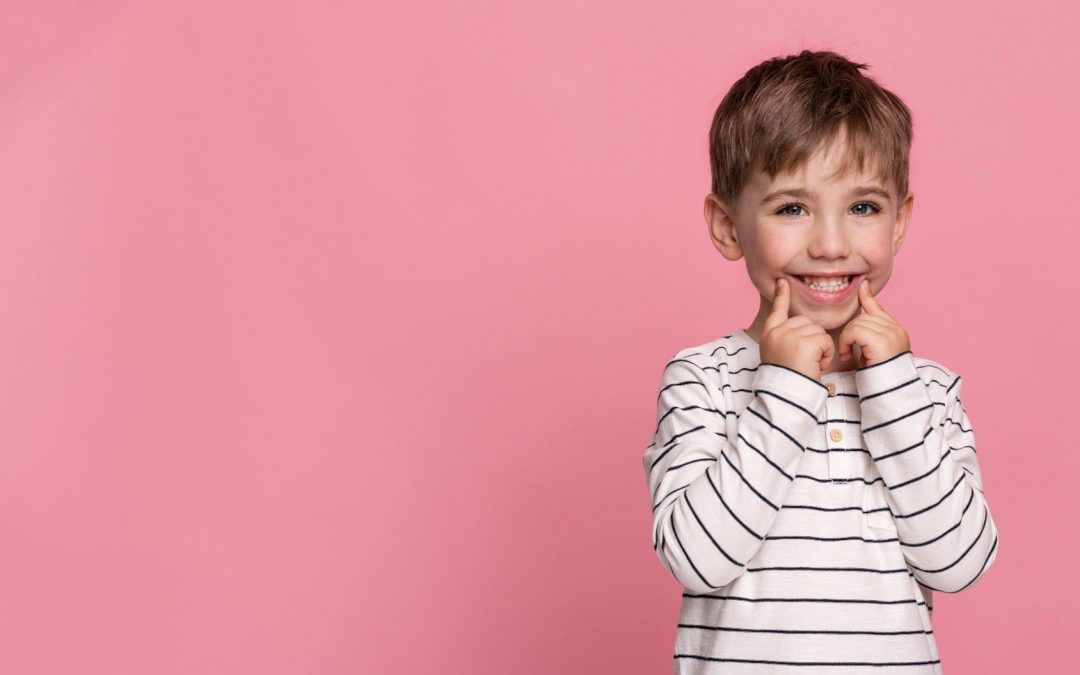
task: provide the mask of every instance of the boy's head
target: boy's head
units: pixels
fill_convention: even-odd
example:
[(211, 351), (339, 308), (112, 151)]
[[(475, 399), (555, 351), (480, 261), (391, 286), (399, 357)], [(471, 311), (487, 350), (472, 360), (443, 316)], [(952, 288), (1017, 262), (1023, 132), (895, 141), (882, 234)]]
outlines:
[(710, 132), (712, 191), (705, 200), (705, 213), (713, 243), (730, 261), (745, 257), (748, 272), (763, 300), (750, 334), (757, 338), (775, 296), (777, 278), (785, 278), (791, 286), (790, 314), (808, 316), (835, 336), (860, 311), (856, 289), (835, 298), (815, 294), (803, 282), (802, 275), (852, 274), (852, 285), (867, 277), (875, 294), (884, 286), (892, 271), (892, 260), (903, 239), (914, 200), (908, 186), (909, 153), (912, 137), (911, 112), (899, 98), (860, 72), (867, 65), (854, 63), (835, 53), (803, 51), (800, 55), (770, 59), (749, 70), (726, 94), (716, 111)]

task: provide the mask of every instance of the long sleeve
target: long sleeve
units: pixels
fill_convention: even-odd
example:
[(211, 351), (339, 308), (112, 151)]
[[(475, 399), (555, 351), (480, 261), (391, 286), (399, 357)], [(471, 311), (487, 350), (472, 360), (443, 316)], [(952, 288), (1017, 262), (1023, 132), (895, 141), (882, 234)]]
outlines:
[(857, 369), (855, 375), (860, 398), (863, 439), (886, 486), (886, 501), (894, 517), (900, 545), (915, 577), (924, 587), (944, 592), (957, 592), (971, 585), (988, 570), (997, 554), (998, 532), (985, 499), (980, 470), (976, 456), (974, 432), (960, 398), (961, 379), (944, 369), (934, 377), (947, 379), (941, 385), (922, 382), (911, 350), (877, 364)]
[[(685, 588), (705, 594), (722, 588), (744, 572), (747, 563), (761, 547), (792, 484), (807, 443), (818, 426), (817, 411), (822, 409), (828, 390), (823, 384), (797, 371), (777, 364), (760, 363), (751, 384), (754, 396), (737, 420), (735, 439), (728, 436), (727, 416), (737, 414), (728, 408), (718, 384), (705, 371), (727, 368), (706, 355), (685, 350), (676, 354), (663, 371), (657, 405), (657, 426), (643, 459), (653, 506), (653, 546), (663, 564)], [(713, 361), (709, 366), (701, 366), (690, 358)]]

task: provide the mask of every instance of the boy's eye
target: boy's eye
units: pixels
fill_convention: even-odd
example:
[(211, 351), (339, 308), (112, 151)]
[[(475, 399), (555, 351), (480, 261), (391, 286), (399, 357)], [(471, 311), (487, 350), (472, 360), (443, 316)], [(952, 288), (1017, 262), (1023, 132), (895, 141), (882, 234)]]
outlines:
[[(876, 204), (872, 202), (859, 202), (852, 207), (856, 215), (865, 216), (873, 215), (881, 211), (881, 208)], [(795, 216), (799, 215), (797, 210), (803, 208), (802, 204), (794, 203), (789, 203), (780, 207), (776, 212), (778, 215)]]
[(871, 202), (861, 202), (853, 206), (853, 209), (857, 209), (858, 207), (863, 206), (869, 207), (870, 211), (863, 211), (857, 212), (857, 215), (872, 215), (880, 212), (881, 208), (877, 205)]

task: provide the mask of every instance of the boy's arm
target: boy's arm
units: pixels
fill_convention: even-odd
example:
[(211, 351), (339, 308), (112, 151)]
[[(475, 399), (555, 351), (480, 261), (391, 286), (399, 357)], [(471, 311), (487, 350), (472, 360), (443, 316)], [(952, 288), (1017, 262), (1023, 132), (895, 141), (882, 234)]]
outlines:
[(983, 494), (981, 474), (975, 452), (975, 439), (971, 424), (960, 400), (961, 380), (957, 375), (945, 384), (944, 407), (940, 420), (934, 421), (937, 405), (918, 373), (910, 349), (883, 362), (857, 369), (855, 375), (861, 403), (863, 438), (886, 485), (886, 500), (896, 522), (899, 541), (912, 572), (924, 587), (945, 592), (957, 592), (971, 585), (988, 570), (997, 554), (998, 532)]
[(657, 426), (643, 459), (653, 510), (653, 546), (664, 565), (685, 588), (704, 594), (724, 587), (739, 575), (758, 550), (774, 522), (795, 475), (807, 442), (819, 423), (815, 412), (821, 408), (829, 390), (824, 385), (797, 371), (773, 363), (760, 363), (753, 381), (754, 398), (739, 417), (737, 438), (726, 437), (726, 415), (734, 415), (708, 380), (702, 367), (689, 359), (707, 357), (682, 350), (664, 367), (657, 405)]

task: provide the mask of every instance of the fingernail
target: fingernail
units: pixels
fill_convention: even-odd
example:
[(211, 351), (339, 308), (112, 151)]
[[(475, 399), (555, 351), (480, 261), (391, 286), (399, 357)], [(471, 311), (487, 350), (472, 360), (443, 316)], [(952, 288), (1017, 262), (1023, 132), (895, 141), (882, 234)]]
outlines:
[(861, 283), (862, 286), (868, 286), (869, 283), (867, 279), (863, 279)]
[(782, 287), (784, 283), (784, 279), (778, 279), (777, 282), (777, 286), (778, 288)]

